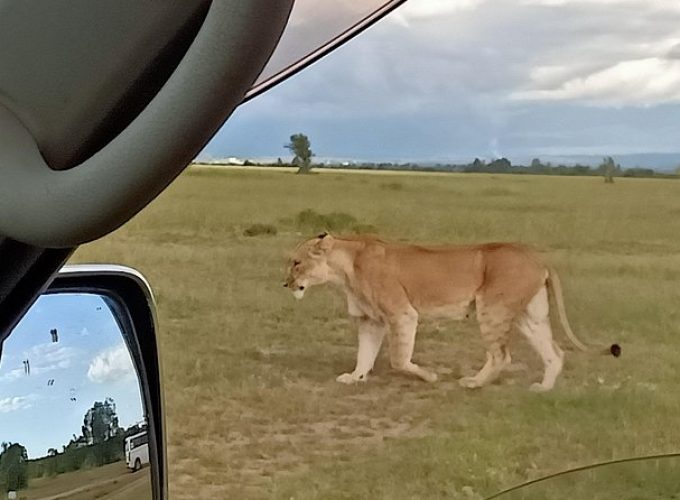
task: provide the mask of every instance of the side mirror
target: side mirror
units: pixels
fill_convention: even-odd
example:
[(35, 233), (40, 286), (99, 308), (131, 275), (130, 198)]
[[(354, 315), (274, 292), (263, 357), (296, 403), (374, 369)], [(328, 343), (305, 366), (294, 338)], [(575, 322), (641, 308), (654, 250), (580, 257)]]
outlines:
[(65, 266), (0, 346), (0, 498), (71, 498), (110, 498), (161, 499), (166, 497), (167, 483), (164, 438), (163, 401), (156, 336), (155, 305), (149, 285), (138, 272), (124, 266)]

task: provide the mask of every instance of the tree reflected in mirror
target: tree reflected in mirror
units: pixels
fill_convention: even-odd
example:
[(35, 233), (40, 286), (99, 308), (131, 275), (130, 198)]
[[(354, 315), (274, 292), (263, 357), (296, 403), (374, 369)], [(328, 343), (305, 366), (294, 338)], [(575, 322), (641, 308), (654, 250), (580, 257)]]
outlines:
[(0, 498), (15, 496), (22, 499), (53, 498), (151, 498), (148, 440), (139, 380), (127, 345), (128, 335), (111, 299), (95, 294), (62, 293), (41, 296), (3, 344), (0, 360)]

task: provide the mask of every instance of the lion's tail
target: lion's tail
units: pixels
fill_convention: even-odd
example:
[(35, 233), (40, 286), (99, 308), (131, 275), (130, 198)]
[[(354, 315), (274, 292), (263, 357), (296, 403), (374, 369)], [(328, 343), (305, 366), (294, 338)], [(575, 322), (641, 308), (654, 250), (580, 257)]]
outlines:
[[(548, 287), (552, 292), (557, 306), (558, 316), (563, 329), (571, 342), (579, 349), (583, 351), (590, 351), (591, 349), (582, 342), (574, 333), (569, 323), (565, 308), (561, 283), (558, 274), (554, 269), (550, 268), (547, 281)], [(619, 357), (621, 353), (621, 347), (615, 343), (605, 349), (604, 353)]]

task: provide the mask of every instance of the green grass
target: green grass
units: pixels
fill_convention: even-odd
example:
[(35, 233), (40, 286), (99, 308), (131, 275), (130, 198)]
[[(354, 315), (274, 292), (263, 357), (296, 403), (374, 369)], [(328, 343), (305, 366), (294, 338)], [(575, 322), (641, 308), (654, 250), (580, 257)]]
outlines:
[[(78, 250), (74, 262), (118, 262), (136, 267), (148, 277), (157, 296), (166, 398), (171, 496), (208, 498), (383, 499), (478, 498), (535, 477), (593, 462), (678, 450), (680, 355), (680, 181), (622, 178), (607, 186), (601, 179), (533, 176), (328, 173), (306, 176), (277, 171), (194, 169), (187, 172), (143, 212), (114, 234)], [(287, 256), (299, 241), (315, 234), (319, 220), (300, 223), (300, 213), (329, 218), (350, 231), (358, 225), (377, 229), (385, 238), (433, 243), (462, 243), (511, 240), (538, 245), (560, 272), (570, 321), (578, 336), (593, 343), (620, 342), (624, 352), (620, 359), (568, 351), (563, 373), (552, 393), (541, 395), (528, 392), (530, 383), (541, 378), (540, 362), (518, 336), (513, 347), (514, 370), (496, 384), (478, 391), (462, 390), (455, 379), (480, 367), (485, 355), (474, 322), (422, 324), (416, 345), (415, 361), (438, 371), (441, 380), (433, 385), (394, 374), (382, 355), (368, 384), (348, 388), (334, 382), (335, 375), (353, 368), (356, 343), (341, 294), (329, 288), (314, 289), (298, 304), (282, 286)], [(267, 237), (246, 237), (243, 230), (256, 224), (276, 227)], [(608, 491), (615, 497), (629, 486), (623, 482)], [(556, 337), (565, 349), (569, 345), (557, 326)]]

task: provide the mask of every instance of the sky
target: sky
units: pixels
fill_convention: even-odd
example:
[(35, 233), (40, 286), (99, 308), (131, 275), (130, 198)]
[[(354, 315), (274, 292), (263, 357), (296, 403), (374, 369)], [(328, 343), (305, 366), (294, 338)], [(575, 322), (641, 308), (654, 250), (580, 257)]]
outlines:
[[(392, 14), (320, 61), (262, 95), (240, 106), (199, 156), (203, 159), (231, 156), (245, 158), (290, 157), (283, 147), (292, 133), (307, 133), (318, 157), (395, 161), (416, 159), (460, 161), (480, 157), (530, 158), (543, 155), (667, 153), (680, 151), (677, 141), (680, 124), (680, 3), (667, 0), (409, 0)], [(320, 19), (319, 31), (332, 16), (311, 7), (299, 9), (291, 22), (291, 30)], [(341, 6), (358, 0), (339, 0), (331, 4)], [(279, 53), (272, 59), (285, 60)], [(347, 22), (346, 14), (336, 18)]]
[[(29, 459), (45, 456), (49, 448), (62, 449), (74, 435), (80, 436), (85, 414), (95, 401), (103, 402), (106, 397), (114, 398), (120, 426), (126, 427), (142, 421), (143, 413), (138, 380), (120, 329), (111, 311), (102, 297), (92, 294), (68, 294), (41, 296), (5, 341), (0, 359), (0, 441), (19, 443), (27, 448)], [(57, 342), (52, 342), (51, 328), (57, 328)], [(30, 365), (30, 374), (26, 373), (23, 363), (28, 358)]]

